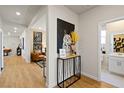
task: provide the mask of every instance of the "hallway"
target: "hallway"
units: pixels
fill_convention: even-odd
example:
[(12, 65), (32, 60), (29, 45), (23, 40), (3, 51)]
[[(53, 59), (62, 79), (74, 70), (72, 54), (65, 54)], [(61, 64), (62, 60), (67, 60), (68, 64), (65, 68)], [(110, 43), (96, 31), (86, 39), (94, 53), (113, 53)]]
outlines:
[(7, 88), (38, 88), (45, 87), (45, 80), (42, 74), (42, 70), (37, 64), (33, 63), (30, 64), (25, 62), (23, 58), (19, 56), (12, 56), (8, 57), (5, 57), (4, 60), (5, 67), (2, 73), (1, 75), (0, 73), (0, 87)]

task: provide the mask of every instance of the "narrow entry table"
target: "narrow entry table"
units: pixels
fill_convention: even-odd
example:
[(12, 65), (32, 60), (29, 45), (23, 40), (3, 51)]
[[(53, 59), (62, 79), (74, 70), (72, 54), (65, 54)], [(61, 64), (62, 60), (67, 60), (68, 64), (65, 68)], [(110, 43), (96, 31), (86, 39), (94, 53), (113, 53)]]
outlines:
[(57, 85), (62, 88), (68, 87), (74, 83), (78, 80), (80, 79), (81, 75), (81, 56), (79, 55), (72, 55), (65, 58), (61, 58), (59, 56), (57, 59)]

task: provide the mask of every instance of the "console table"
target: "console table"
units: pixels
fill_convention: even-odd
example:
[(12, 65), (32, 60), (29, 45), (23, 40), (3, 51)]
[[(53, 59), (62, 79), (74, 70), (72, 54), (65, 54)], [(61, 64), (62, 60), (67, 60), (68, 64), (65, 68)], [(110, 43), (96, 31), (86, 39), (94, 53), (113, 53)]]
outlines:
[(65, 58), (62, 58), (58, 57), (57, 60), (57, 85), (61, 88), (66, 88), (70, 86), (78, 80), (80, 79), (81, 75), (81, 56), (77, 55), (71, 55), (73, 56), (69, 56)]

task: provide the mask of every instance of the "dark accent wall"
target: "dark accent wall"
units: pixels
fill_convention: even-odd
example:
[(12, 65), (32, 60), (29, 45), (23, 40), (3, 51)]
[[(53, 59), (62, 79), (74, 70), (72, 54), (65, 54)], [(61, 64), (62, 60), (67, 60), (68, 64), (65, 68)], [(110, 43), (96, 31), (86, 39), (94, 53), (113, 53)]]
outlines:
[(66, 33), (69, 34), (73, 31), (74, 31), (75, 27), (75, 25), (71, 23), (65, 21), (58, 18), (57, 19), (57, 53), (59, 53), (59, 49), (63, 48), (62, 47), (64, 34), (64, 30), (66, 30)]

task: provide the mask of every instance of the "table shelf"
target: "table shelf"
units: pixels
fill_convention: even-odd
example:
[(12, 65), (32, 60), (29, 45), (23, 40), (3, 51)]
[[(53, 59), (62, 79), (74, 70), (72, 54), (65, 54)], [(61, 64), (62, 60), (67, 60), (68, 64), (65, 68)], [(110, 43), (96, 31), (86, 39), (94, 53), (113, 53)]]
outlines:
[(77, 55), (73, 56), (72, 56), (64, 58), (57, 58), (57, 85), (62, 88), (65, 88), (66, 86), (66, 88), (70, 86), (78, 80), (80, 79), (81, 75), (81, 56)]

